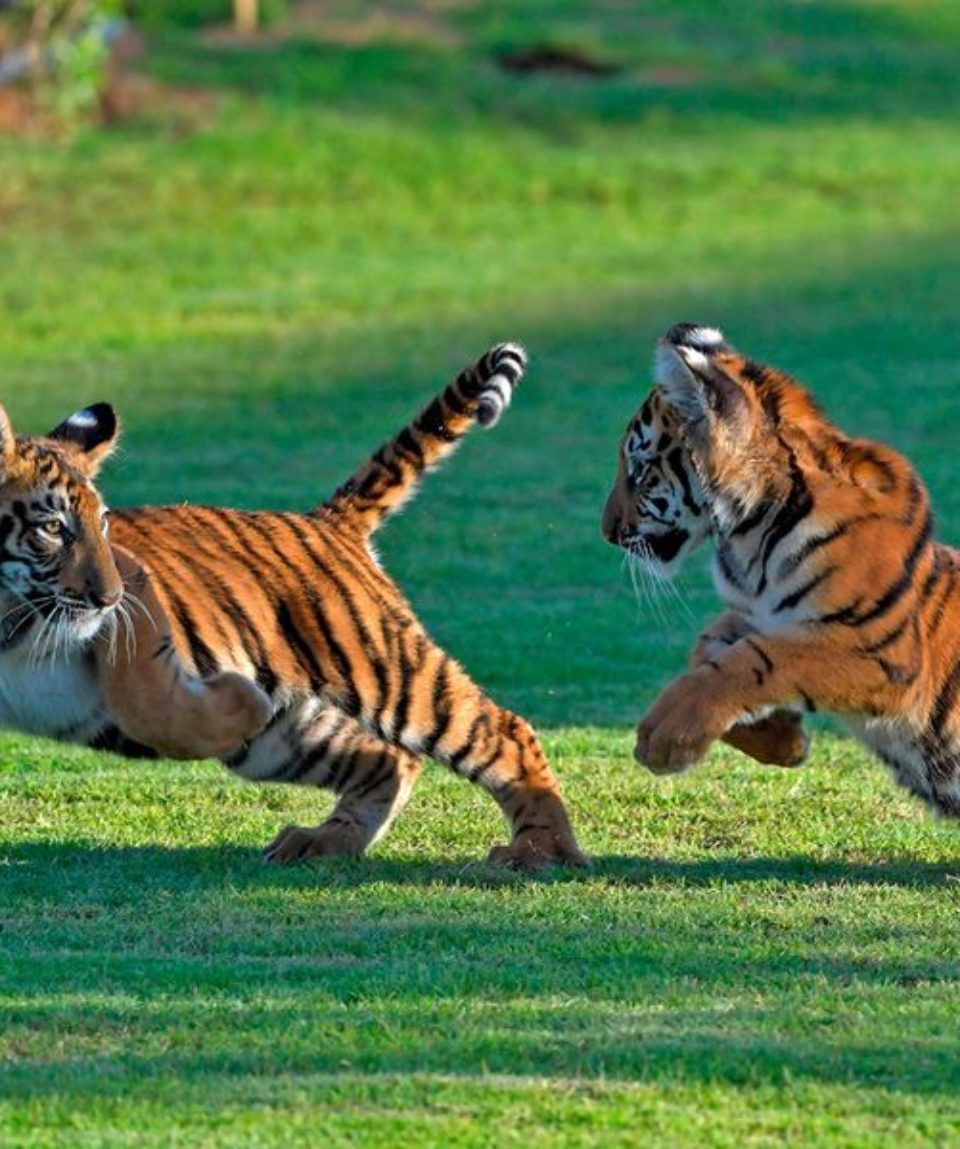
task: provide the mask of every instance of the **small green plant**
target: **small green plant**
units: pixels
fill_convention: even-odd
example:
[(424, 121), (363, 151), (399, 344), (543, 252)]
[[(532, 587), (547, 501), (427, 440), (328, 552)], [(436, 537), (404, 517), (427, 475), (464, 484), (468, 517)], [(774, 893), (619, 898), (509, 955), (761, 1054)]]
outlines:
[(50, 111), (64, 124), (74, 123), (95, 108), (107, 82), (111, 22), (121, 15), (121, 0), (21, 0), (4, 19), (12, 45), (7, 55), (9, 78), (21, 81), (30, 86), (38, 105)]

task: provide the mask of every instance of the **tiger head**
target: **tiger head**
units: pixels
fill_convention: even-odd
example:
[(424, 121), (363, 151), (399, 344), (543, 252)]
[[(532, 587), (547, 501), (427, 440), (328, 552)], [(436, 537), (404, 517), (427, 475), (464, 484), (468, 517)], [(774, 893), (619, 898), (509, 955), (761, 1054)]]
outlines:
[(119, 604), (124, 588), (107, 540), (107, 511), (92, 481), (102, 461), (114, 450), (120, 428), (112, 407), (100, 403), (79, 411), (43, 437), (16, 437), (5, 410), (0, 409), (0, 650), (18, 645), (33, 632), (34, 642), (49, 634), (51, 647), (91, 638)]
[(603, 512), (602, 533), (607, 540), (668, 574), (674, 571), (684, 556), (702, 543), (709, 534), (710, 524), (699, 479), (683, 443), (680, 421), (660, 388), (655, 388), (648, 395), (628, 425), (621, 442), (615, 479)]
[[(810, 453), (801, 445), (790, 447), (784, 437), (825, 444), (832, 435), (807, 391), (787, 374), (744, 357), (714, 328), (684, 322), (671, 328), (657, 345), (654, 389), (628, 427), (621, 448), (616, 479), (604, 512), (602, 526), (605, 537), (669, 575), (682, 556), (712, 534), (718, 537), (746, 528), (764, 509), (788, 498), (795, 483), (799, 457)], [(847, 465), (855, 461), (847, 450)]]

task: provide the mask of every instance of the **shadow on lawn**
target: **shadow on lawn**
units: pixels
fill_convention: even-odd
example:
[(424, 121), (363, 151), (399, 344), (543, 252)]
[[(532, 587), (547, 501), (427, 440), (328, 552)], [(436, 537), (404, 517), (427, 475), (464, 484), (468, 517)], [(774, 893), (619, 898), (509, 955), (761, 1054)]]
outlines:
[[(376, 859), (279, 872), (256, 864), (250, 851), (238, 849), (99, 849), (77, 842), (62, 846), (14, 845), (4, 862), (5, 921), (2, 936), (5, 1033), (18, 1053), (0, 1076), (0, 1095), (27, 1097), (149, 1096), (173, 1081), (217, 1105), (239, 1081), (272, 1080), (281, 1092), (290, 1075), (377, 1078), (398, 1073), (635, 1081), (698, 1082), (785, 1086), (792, 1080), (839, 1082), (917, 1094), (941, 1092), (959, 1069), (956, 1042), (943, 1020), (959, 972), (956, 954), (945, 952), (932, 921), (901, 926), (849, 915), (859, 886), (885, 876), (908, 886), (941, 882), (943, 871), (904, 860), (876, 867), (798, 859), (673, 863), (602, 857), (591, 872), (544, 879), (594, 882), (593, 896), (570, 903), (539, 887), (520, 897), (478, 896), (467, 888), (491, 883), (483, 867)], [(845, 910), (833, 898), (797, 915), (720, 896), (723, 882), (818, 881), (852, 886)], [(717, 887), (717, 897), (677, 898), (666, 887), (624, 899), (612, 886), (653, 881)], [(909, 1000), (909, 1032), (897, 1034), (897, 1011)], [(429, 897), (408, 897), (398, 885), (431, 886)], [(59, 1035), (53, 1058), (43, 1035)]]
[(804, 855), (753, 857), (719, 857), (687, 860), (625, 855), (599, 855), (585, 868), (554, 867), (523, 874), (474, 858), (439, 861), (420, 858), (381, 858), (376, 856), (318, 859), (297, 866), (281, 867), (264, 862), (258, 851), (236, 846), (172, 848), (145, 846), (107, 847), (91, 842), (66, 842), (53, 844), (13, 844), (2, 853), (7, 885), (31, 886), (31, 872), (46, 881), (51, 872), (82, 871), (89, 874), (126, 872), (139, 888), (168, 884), (189, 877), (212, 888), (224, 881), (235, 887), (321, 887), (325, 889), (355, 889), (374, 886), (429, 887), (443, 886), (478, 889), (532, 885), (580, 884), (647, 887), (658, 884), (697, 887), (763, 883), (805, 886), (935, 888), (960, 883), (960, 859), (955, 865), (895, 857), (872, 863), (825, 859)]

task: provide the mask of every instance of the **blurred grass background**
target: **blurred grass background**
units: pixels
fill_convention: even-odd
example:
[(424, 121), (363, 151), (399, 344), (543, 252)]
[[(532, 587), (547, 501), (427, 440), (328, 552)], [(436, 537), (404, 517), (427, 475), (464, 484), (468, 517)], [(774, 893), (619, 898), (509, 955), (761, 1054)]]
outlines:
[[(652, 341), (684, 317), (720, 324), (740, 346), (801, 376), (843, 426), (889, 441), (914, 459), (932, 490), (941, 537), (960, 539), (960, 488), (956, 485), (960, 271), (960, 8), (950, 0), (674, 0), (664, 4), (555, 0), (275, 3), (255, 39), (233, 35), (216, 0), (178, 0), (133, 8), (146, 50), (127, 67), (133, 110), (107, 128), (0, 136), (0, 397), (22, 430), (41, 431), (92, 399), (111, 399), (126, 419), (125, 453), (102, 480), (112, 503), (195, 501), (304, 508), (314, 504), (455, 371), (495, 339), (524, 340), (532, 369), (508, 416), (492, 435), (476, 435), (383, 538), (382, 554), (435, 634), (496, 696), (543, 727), (596, 867), (590, 877), (517, 883), (468, 864), (498, 832), (485, 798), (434, 771), (376, 859), (283, 875), (260, 869), (253, 852), (286, 819), (317, 820), (317, 796), (237, 785), (211, 767), (140, 766), (9, 737), (1, 770), (5, 1056), (0, 1111), (16, 1144), (291, 1144), (322, 1127), (331, 1143), (486, 1144), (768, 1144), (798, 1138), (839, 1144), (948, 1143), (956, 1136), (957, 835), (894, 791), (878, 766), (848, 742), (823, 735), (803, 773), (764, 772), (723, 751), (693, 777), (663, 783), (634, 773), (627, 729), (683, 660), (697, 627), (716, 607), (701, 561), (680, 582), (686, 606), (641, 604), (597, 527), (621, 428), (648, 387)], [(523, 54), (601, 64), (607, 74), (504, 68)]]

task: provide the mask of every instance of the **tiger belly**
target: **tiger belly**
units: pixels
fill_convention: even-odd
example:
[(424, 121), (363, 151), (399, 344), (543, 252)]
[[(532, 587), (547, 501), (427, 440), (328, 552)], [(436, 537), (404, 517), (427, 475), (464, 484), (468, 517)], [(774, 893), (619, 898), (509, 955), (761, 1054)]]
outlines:
[(30, 648), (26, 647), (0, 653), (0, 726), (32, 734), (81, 743), (89, 742), (107, 723), (107, 714), (100, 694), (93, 661), (81, 647), (58, 659), (35, 662), (30, 656)]
[(960, 747), (944, 746), (936, 750), (924, 744), (921, 734), (906, 721), (893, 719), (848, 717), (844, 720), (848, 729), (889, 767), (897, 783), (941, 813), (955, 817), (960, 816)]
[(307, 696), (280, 705), (274, 717), (265, 729), (236, 754), (226, 760), (226, 765), (237, 775), (251, 782), (274, 781), (301, 781), (298, 768), (310, 751), (320, 743), (330, 724), (336, 717), (335, 712), (325, 707), (319, 698)]

